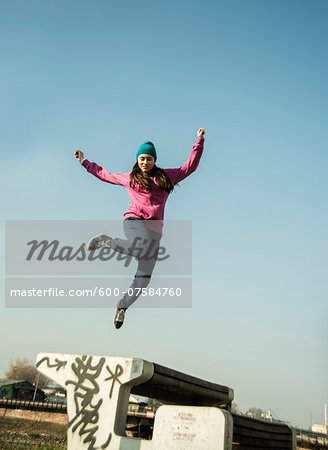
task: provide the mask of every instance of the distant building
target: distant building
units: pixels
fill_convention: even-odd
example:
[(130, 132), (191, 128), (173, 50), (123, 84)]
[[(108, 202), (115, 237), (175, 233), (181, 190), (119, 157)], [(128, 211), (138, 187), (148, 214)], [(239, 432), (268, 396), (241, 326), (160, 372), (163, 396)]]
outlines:
[(314, 424), (312, 426), (312, 431), (318, 433), (324, 434), (326, 435), (328, 431), (326, 425)]
[(46, 393), (44, 394), (57, 395), (62, 395), (66, 396), (66, 389), (51, 380), (47, 385), (47, 386), (43, 388), (43, 391)]
[(318, 424), (313, 424), (312, 427), (312, 431), (318, 433), (324, 434), (327, 435), (328, 431), (328, 411), (327, 404), (325, 404), (324, 407), (324, 425)]
[(129, 401), (128, 412), (133, 413), (142, 413), (146, 411), (146, 409), (147, 403), (143, 401), (138, 400), (138, 399), (131, 395), (130, 394)]
[(35, 394), (35, 401), (41, 401), (45, 398), (45, 394), (42, 390), (37, 388), (35, 393), (35, 388), (33, 384), (29, 382), (24, 380), (20, 380), (0, 379), (0, 399), (4, 399), (4, 398), (12, 400), (33, 400), (34, 394)]

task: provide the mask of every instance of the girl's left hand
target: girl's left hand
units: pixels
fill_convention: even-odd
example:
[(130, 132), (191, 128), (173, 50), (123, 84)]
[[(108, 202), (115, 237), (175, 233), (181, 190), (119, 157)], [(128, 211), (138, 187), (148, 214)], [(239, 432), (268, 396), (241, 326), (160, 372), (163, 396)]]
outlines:
[(197, 133), (197, 134), (200, 139), (204, 139), (205, 130), (202, 128), (200, 128)]
[(80, 163), (81, 163), (84, 158), (84, 155), (82, 151), (78, 150), (76, 150), (74, 154), (75, 158), (77, 158)]

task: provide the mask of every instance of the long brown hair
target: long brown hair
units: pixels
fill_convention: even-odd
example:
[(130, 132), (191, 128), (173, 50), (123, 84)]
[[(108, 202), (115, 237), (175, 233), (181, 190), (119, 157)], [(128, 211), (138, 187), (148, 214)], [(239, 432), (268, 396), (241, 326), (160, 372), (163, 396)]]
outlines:
[(135, 185), (138, 184), (140, 185), (148, 191), (150, 191), (154, 183), (150, 178), (150, 176), (154, 177), (157, 183), (161, 189), (169, 193), (173, 191), (174, 187), (174, 183), (170, 178), (164, 171), (164, 170), (154, 165), (150, 173), (144, 173), (140, 168), (137, 161), (130, 172), (130, 187), (135, 188)]

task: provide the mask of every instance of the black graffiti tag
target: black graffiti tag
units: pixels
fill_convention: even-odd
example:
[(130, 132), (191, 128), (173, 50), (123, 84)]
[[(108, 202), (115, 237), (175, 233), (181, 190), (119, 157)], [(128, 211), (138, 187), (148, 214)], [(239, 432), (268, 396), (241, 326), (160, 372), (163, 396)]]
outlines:
[(113, 390), (115, 382), (116, 381), (122, 384), (119, 378), (123, 373), (123, 368), (121, 365), (117, 364), (115, 369), (115, 373), (112, 372), (108, 365), (106, 365), (107, 372), (108, 371), (111, 375), (111, 376), (106, 378), (105, 381), (113, 380), (112, 383), (110, 392), (109, 397), (110, 399), (112, 396)]
[[(72, 427), (72, 432), (74, 432), (79, 428), (79, 436), (87, 435), (83, 438), (83, 443), (89, 444), (88, 450), (97, 450), (94, 446), (96, 439), (95, 435), (99, 428), (98, 424), (99, 418), (99, 409), (104, 399), (100, 399), (94, 405), (92, 401), (95, 394), (99, 393), (99, 387), (97, 380), (103, 368), (105, 362), (105, 358), (100, 358), (98, 363), (93, 365), (92, 356), (83, 356), (82, 358), (76, 357), (75, 362), (70, 366), (76, 376), (77, 380), (67, 380), (65, 385), (74, 385), (75, 416), (68, 421), (68, 427)], [(104, 448), (108, 446), (111, 440), (112, 434), (110, 433), (107, 440), (100, 448)]]
[(66, 367), (67, 361), (60, 361), (60, 360), (56, 358), (55, 360), (55, 364), (51, 364), (50, 361), (49, 357), (45, 357), (36, 363), (36, 368), (38, 368), (45, 360), (47, 363), (47, 367), (50, 368), (56, 368), (56, 372), (57, 371), (61, 369)]

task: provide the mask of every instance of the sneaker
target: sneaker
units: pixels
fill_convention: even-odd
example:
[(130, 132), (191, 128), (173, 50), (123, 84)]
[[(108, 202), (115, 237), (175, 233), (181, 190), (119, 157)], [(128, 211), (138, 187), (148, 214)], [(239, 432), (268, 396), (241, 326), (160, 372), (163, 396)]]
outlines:
[(117, 329), (119, 329), (123, 324), (125, 316), (126, 309), (122, 309), (124, 308), (120, 309), (117, 309), (116, 312), (114, 319), (114, 327)]
[(86, 248), (88, 251), (92, 251), (101, 248), (109, 248), (109, 246), (111, 239), (110, 237), (104, 234), (101, 234), (92, 238), (91, 238), (87, 244)]

